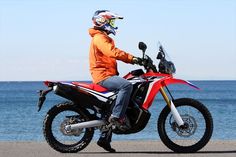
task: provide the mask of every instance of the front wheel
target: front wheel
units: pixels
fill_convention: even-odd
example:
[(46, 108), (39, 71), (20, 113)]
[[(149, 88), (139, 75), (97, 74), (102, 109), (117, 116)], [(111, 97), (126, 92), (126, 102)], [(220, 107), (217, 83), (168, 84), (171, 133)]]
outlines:
[(49, 110), (44, 120), (44, 124), (43, 128), (44, 136), (48, 144), (54, 149), (60, 152), (67, 153), (71, 153), (80, 151), (86, 147), (89, 144), (93, 137), (94, 132), (94, 128), (79, 129), (75, 131), (71, 131), (71, 132), (66, 131), (65, 126), (69, 124), (74, 124), (82, 122), (89, 121), (90, 119), (90, 115), (87, 111), (83, 111), (81, 110), (75, 105), (71, 102), (64, 102), (66, 103), (61, 103), (55, 106)]
[(180, 127), (176, 123), (168, 106), (163, 109), (159, 117), (158, 122), (158, 129), (159, 135), (162, 141), (167, 147), (175, 152), (184, 153), (190, 153), (195, 152), (199, 150), (205, 146), (209, 141), (212, 135), (213, 129), (213, 120), (211, 115), (207, 108), (203, 104), (196, 100), (188, 98), (180, 98), (182, 99), (177, 99), (173, 101), (174, 104), (185, 124), (184, 126)]

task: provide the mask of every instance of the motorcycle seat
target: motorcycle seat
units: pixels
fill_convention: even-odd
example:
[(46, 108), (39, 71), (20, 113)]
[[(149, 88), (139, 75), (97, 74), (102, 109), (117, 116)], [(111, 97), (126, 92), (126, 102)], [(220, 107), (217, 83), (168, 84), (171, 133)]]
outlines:
[(98, 92), (105, 92), (109, 90), (97, 84), (91, 83), (77, 82), (72, 82), (73, 85), (84, 87), (89, 89), (94, 90)]

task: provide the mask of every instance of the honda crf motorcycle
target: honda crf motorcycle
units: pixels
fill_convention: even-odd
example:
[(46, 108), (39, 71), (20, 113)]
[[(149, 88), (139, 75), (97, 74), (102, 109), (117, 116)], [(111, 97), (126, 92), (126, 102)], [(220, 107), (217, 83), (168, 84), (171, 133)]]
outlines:
[(167, 147), (175, 152), (188, 153), (197, 151), (204, 147), (209, 141), (212, 135), (213, 129), (213, 119), (208, 109), (200, 102), (191, 98), (181, 98), (175, 99), (171, 93), (167, 86), (171, 84), (185, 84), (196, 89), (200, 89), (188, 81), (174, 78), (175, 68), (174, 64), (166, 59), (166, 53), (160, 44), (157, 58), (159, 60), (158, 71), (151, 58), (145, 52), (147, 47), (145, 43), (139, 42), (139, 49), (143, 51), (142, 62), (145, 72), (141, 69), (133, 70), (123, 77), (133, 84), (133, 89), (128, 107), (126, 112), (126, 116), (131, 127), (127, 130), (120, 130), (109, 125), (108, 120), (117, 97), (117, 91), (110, 91), (96, 84), (81, 82), (65, 82), (45, 81), (44, 84), (49, 88), (46, 90), (40, 90), (40, 95), (38, 103), (38, 111), (40, 111), (48, 93), (52, 91), (57, 95), (62, 97), (69, 101), (60, 103), (51, 108), (45, 117), (43, 127), (43, 134), (48, 144), (57, 151), (69, 153), (81, 151), (91, 142), (95, 130), (105, 131), (110, 130), (116, 134), (133, 134), (141, 131), (146, 127), (151, 115), (149, 109), (153, 104), (156, 105), (155, 96), (160, 93), (167, 104), (161, 112), (157, 121), (157, 129), (161, 140)]

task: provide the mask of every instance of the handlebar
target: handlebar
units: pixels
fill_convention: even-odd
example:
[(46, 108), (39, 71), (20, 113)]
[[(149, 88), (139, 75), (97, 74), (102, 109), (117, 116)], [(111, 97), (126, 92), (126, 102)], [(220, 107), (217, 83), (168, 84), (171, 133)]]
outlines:
[[(170, 61), (168, 61), (165, 59), (166, 55), (164, 50), (162, 46), (160, 44), (159, 49), (159, 51), (157, 56), (156, 58), (160, 60), (158, 67), (159, 72), (168, 74), (172, 74), (175, 73), (176, 70), (174, 64)], [(146, 44), (142, 42), (139, 42), (139, 46), (138, 44), (140, 50), (142, 50), (143, 54), (142, 61), (143, 59), (142, 64), (147, 72), (153, 71), (154, 72), (158, 72), (156, 67), (153, 63), (152, 59), (147, 55), (145, 55), (145, 52), (147, 48)]]
[(156, 72), (157, 72), (156, 66), (154, 65), (152, 59), (147, 55), (145, 55), (143, 59), (143, 65), (146, 70), (147, 71), (153, 70), (151, 71)]

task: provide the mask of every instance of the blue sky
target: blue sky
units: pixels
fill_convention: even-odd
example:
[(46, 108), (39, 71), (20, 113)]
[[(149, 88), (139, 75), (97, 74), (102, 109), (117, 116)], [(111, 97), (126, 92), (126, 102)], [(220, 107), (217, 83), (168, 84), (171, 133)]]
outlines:
[[(92, 27), (91, 17), (96, 10), (103, 9), (107, 9), (124, 16), (123, 20), (116, 21), (116, 24), (119, 28), (116, 36), (112, 36), (116, 42), (117, 47), (130, 53), (136, 56), (142, 56), (137, 47), (139, 41), (144, 41), (148, 46), (147, 53), (158, 63), (155, 59), (157, 51), (157, 43), (160, 41), (175, 64), (177, 69), (176, 77), (189, 80), (236, 80), (236, 0), (182, 0), (120, 0), (116, 1), (106, 0), (99, 1), (91, 0), (82, 1), (78, 0), (0, 0), (0, 81), (28, 81), (51, 80), (91, 80), (88, 57), (90, 41), (90, 37), (88, 34), (88, 28)], [(130, 71), (140, 67), (119, 62), (119, 70), (121, 75), (124, 75)]]

